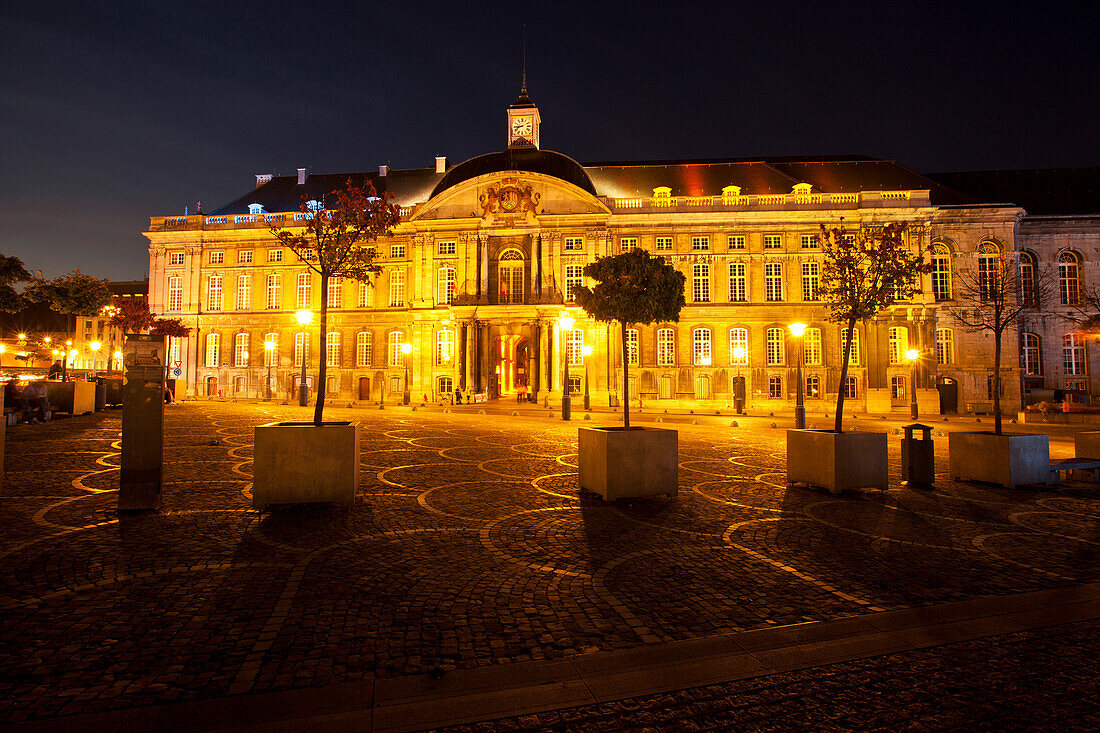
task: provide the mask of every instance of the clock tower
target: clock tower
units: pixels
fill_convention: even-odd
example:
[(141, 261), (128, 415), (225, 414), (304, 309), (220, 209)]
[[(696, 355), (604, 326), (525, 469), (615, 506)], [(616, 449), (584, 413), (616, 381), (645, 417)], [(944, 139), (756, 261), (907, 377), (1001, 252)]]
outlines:
[(519, 148), (539, 148), (539, 133), (540, 117), (538, 109), (528, 96), (526, 88), (524, 71), (524, 77), (521, 91), (515, 103), (509, 106), (507, 110), (508, 122), (508, 149)]

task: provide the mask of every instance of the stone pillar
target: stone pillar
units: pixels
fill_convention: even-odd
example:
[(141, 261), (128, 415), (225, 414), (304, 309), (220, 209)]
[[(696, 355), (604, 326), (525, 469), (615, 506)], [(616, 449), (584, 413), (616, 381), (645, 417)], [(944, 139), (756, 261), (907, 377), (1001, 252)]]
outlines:
[(457, 370), (456, 368), (457, 386), (464, 389), (467, 383), (467, 360), (468, 352), (467, 348), (468, 328), (467, 323), (463, 322), (457, 331), (456, 346)]
[(541, 347), (542, 325), (537, 319), (533, 324), (533, 337), (529, 362), (530, 378), (529, 393), (537, 399), (542, 388), (541, 379)]

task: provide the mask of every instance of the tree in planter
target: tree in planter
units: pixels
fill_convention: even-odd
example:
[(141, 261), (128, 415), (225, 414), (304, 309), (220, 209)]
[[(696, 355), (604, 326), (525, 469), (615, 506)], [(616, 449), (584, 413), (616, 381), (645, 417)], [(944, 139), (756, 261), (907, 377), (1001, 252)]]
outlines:
[(823, 256), (819, 293), (829, 309), (829, 320), (844, 324), (846, 329), (843, 345), (843, 362), (838, 393), (834, 431), (842, 434), (845, 389), (856, 322), (865, 322), (898, 301), (907, 300), (920, 291), (919, 276), (932, 271), (931, 265), (923, 261), (922, 252), (910, 249), (905, 234), (909, 228), (906, 223), (890, 223), (879, 227), (863, 227), (853, 230), (822, 227), (818, 238)]
[(987, 242), (979, 245), (976, 267), (958, 268), (954, 277), (956, 305), (947, 309), (968, 331), (992, 333), (994, 341), (993, 388), (994, 435), (1002, 435), (1001, 397), (1001, 364), (1003, 335), (1029, 311), (1039, 306), (1050, 294), (1050, 279), (1041, 273), (1033, 271), (1027, 278), (1021, 277), (1017, 265), (1016, 252), (1006, 252), (995, 244)]
[(648, 325), (660, 321), (678, 321), (680, 312), (685, 305), (685, 276), (666, 263), (662, 258), (651, 256), (646, 250), (637, 249), (619, 255), (600, 258), (584, 267), (583, 275), (597, 282), (593, 288), (582, 286), (575, 289), (576, 301), (587, 313), (600, 321), (620, 323), (622, 333), (624, 427), (629, 430), (629, 394), (627, 329), (634, 324)]
[(328, 283), (334, 277), (368, 282), (371, 275), (381, 272), (381, 267), (374, 263), (374, 250), (364, 245), (388, 234), (400, 219), (400, 208), (378, 196), (372, 183), (367, 180), (366, 187), (358, 187), (349, 177), (344, 188), (332, 193), (323, 211), (313, 211), (304, 200), (299, 210), (304, 214), (305, 227), (303, 232), (271, 226), (271, 233), (312, 270), (320, 275), (321, 308), (320, 312), (319, 385), (313, 423), (320, 428), (322, 424), (327, 367), (325, 347), (327, 337)]

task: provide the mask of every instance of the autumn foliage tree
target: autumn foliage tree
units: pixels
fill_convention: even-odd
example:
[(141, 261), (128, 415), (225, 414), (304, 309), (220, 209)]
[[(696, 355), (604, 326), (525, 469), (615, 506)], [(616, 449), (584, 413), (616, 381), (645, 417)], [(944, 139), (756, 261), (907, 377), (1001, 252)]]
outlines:
[(656, 322), (678, 322), (680, 312), (685, 305), (685, 276), (659, 257), (651, 256), (646, 250), (637, 249), (619, 255), (600, 258), (584, 267), (583, 275), (596, 281), (594, 288), (582, 286), (575, 289), (576, 301), (588, 314), (602, 322), (619, 322), (622, 334), (624, 427), (629, 430), (629, 394), (627, 329), (634, 324), (647, 325)]
[(856, 322), (865, 322), (899, 301), (907, 300), (920, 291), (920, 275), (931, 272), (931, 265), (923, 261), (923, 253), (917, 248), (911, 248), (907, 241), (908, 224), (904, 223), (890, 223), (880, 227), (862, 227), (852, 230), (822, 227), (818, 238), (823, 256), (819, 293), (829, 310), (829, 319), (846, 327), (843, 343), (843, 362), (838, 393), (834, 430), (838, 433), (842, 432), (845, 389)]
[(365, 187), (356, 186), (349, 177), (344, 188), (330, 194), (322, 211), (313, 211), (304, 200), (299, 210), (303, 213), (304, 229), (271, 227), (271, 233), (313, 271), (320, 275), (320, 297), (319, 371), (314, 423), (318, 428), (322, 425), (327, 366), (324, 348), (327, 336), (328, 286), (331, 278), (345, 278), (366, 282), (382, 269), (375, 263), (374, 250), (365, 245), (388, 234), (400, 219), (400, 208), (379, 196), (371, 182), (367, 181)]
[(143, 298), (120, 298), (116, 297), (105, 310), (110, 316), (107, 324), (112, 328), (118, 328), (124, 333), (144, 333), (181, 338), (191, 335), (191, 328), (184, 325), (181, 319), (159, 317), (151, 311), (147, 300)]

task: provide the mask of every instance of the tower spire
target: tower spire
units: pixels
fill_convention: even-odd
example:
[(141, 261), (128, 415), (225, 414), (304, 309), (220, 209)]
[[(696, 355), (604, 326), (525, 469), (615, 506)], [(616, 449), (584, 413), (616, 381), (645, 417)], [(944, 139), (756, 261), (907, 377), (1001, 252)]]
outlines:
[(522, 72), (521, 91), (514, 105), (512, 106), (534, 106), (528, 95), (526, 87), (526, 26), (524, 23), (523, 28), (523, 41), (522, 64)]

